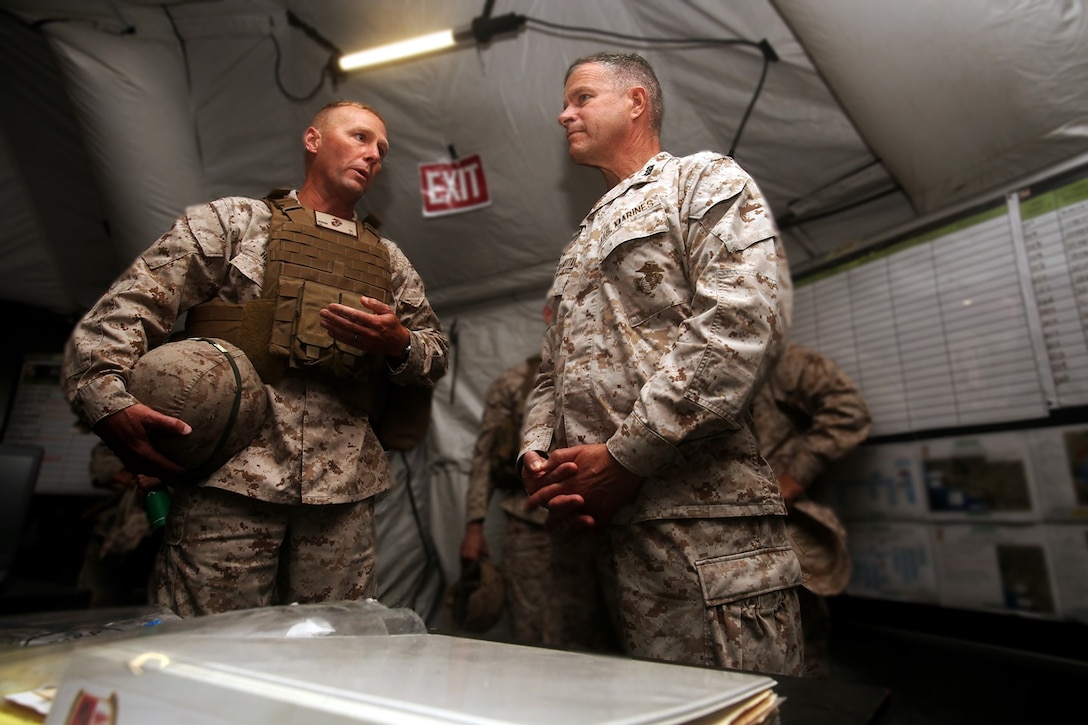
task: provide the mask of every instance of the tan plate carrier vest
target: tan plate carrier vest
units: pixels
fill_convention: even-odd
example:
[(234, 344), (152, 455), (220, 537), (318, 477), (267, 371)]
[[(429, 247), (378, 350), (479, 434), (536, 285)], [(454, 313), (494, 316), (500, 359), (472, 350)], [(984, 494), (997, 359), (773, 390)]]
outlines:
[[(245, 303), (229, 303), (213, 300), (190, 309), (186, 318), (185, 337), (217, 337), (233, 343), (244, 351), (266, 384), (274, 384), (289, 370), (331, 378), (340, 397), (366, 411), (384, 447), (407, 451), (421, 440), (429, 423), (431, 388), (389, 384), (384, 356), (372, 354), (333, 339), (321, 326), (319, 311), (334, 302), (361, 310), (360, 296), (367, 296), (393, 306), (392, 282), (389, 255), (372, 225), (354, 222), (357, 236), (316, 225), (315, 213), (288, 195), (263, 199), (273, 212), (261, 298)], [(383, 434), (383, 427), (397, 432)]]

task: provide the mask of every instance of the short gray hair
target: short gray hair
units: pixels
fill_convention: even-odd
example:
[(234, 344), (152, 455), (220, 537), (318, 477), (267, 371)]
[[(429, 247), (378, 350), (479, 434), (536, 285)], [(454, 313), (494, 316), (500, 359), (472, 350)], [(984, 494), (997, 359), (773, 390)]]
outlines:
[(594, 63), (604, 66), (616, 82), (616, 87), (625, 92), (635, 86), (643, 87), (647, 92), (650, 128), (656, 133), (660, 135), (664, 113), (664, 103), (660, 84), (652, 67), (646, 59), (635, 53), (625, 54), (606, 52), (601, 52), (577, 58), (568, 68), (564, 81), (580, 66)]
[(349, 100), (336, 100), (326, 104), (315, 113), (310, 125), (324, 132), (329, 117), (334, 110), (345, 107), (350, 107), (369, 112), (379, 119), (384, 126), (385, 122), (378, 110), (371, 106), (360, 102)]

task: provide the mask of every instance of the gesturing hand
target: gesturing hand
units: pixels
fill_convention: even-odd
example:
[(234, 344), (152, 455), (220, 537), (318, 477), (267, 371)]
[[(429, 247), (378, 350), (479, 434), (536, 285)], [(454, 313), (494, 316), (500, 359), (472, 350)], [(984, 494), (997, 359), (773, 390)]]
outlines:
[(320, 325), (335, 339), (368, 352), (379, 353), (392, 358), (399, 358), (407, 347), (410, 335), (390, 306), (376, 299), (364, 296), (359, 299), (365, 309), (360, 310), (349, 306), (333, 303), (320, 311)]

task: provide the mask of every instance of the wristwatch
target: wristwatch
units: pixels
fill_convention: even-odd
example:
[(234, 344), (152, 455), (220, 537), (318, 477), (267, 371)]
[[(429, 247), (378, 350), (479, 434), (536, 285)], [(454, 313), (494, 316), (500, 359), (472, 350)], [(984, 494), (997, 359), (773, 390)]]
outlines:
[(409, 335), (409, 339), (407, 344), (399, 359), (394, 363), (390, 357), (388, 364), (394, 374), (402, 371), (407, 365), (409, 360), (412, 347), (412, 338), (410, 333)]

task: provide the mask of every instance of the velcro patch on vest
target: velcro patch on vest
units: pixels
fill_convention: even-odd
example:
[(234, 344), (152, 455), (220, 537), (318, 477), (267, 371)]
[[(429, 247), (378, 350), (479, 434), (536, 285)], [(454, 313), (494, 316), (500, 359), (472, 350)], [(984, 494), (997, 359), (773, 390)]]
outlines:
[(323, 212), (315, 210), (315, 220), (317, 225), (323, 227), (355, 237), (359, 236), (355, 221), (348, 220)]

